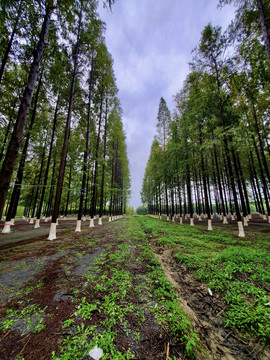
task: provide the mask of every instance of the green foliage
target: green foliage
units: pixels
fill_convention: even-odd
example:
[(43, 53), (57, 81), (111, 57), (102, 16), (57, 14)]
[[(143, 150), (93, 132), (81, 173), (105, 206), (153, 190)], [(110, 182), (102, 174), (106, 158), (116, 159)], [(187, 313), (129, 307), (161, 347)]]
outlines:
[(137, 206), (136, 213), (138, 215), (146, 215), (147, 213), (147, 208), (144, 206), (139, 206), (138, 208)]
[[(148, 244), (147, 234), (141, 224), (148, 225), (144, 217), (133, 216), (128, 218), (128, 227), (125, 234), (119, 234), (116, 246), (107, 246), (107, 252), (102, 253), (89, 268), (90, 273), (84, 276), (83, 292), (85, 296), (81, 297), (78, 291), (74, 299), (77, 303), (77, 308), (73, 317), (64, 321), (62, 326), (68, 329), (69, 334), (60, 344), (59, 352), (51, 354), (54, 360), (80, 359), (87, 356), (88, 352), (96, 345), (104, 351), (103, 359), (126, 360), (135, 358), (131, 351), (120, 352), (116, 347), (118, 331), (130, 338), (135, 345), (139, 344), (145, 321), (151, 316), (170, 334), (174, 342), (186, 343), (186, 353), (192, 357), (198, 344), (198, 339), (192, 330), (188, 319), (179, 306), (179, 300), (170, 284), (164, 275), (161, 268)], [(134, 267), (139, 267), (144, 271), (135, 275), (129, 270)], [(134, 300), (134, 296), (141, 300), (137, 304)], [(118, 227), (118, 222), (113, 224)]]
[(38, 333), (45, 328), (44, 322), (45, 318), (45, 313), (46, 307), (42, 309), (36, 304), (31, 304), (20, 310), (15, 310), (11, 308), (7, 309), (6, 312), (7, 316), (1, 321), (0, 329), (5, 331), (9, 329), (15, 329), (18, 327), (23, 329), (21, 334), (22, 336), (29, 332)]

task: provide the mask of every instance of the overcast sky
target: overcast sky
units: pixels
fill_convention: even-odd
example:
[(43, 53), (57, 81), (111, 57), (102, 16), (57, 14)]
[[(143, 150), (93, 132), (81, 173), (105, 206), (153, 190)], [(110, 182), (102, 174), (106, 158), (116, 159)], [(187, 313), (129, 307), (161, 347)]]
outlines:
[(218, 0), (116, 0), (111, 11), (100, 9), (99, 13), (102, 19), (108, 26), (105, 34), (107, 47), (114, 60), (114, 69), (119, 90), (119, 96), (123, 109), (123, 121), (126, 134), (126, 141), (131, 174), (132, 194), (129, 203), (136, 209), (141, 203), (140, 194), (145, 167), (150, 153), (151, 146), (156, 129), (157, 115), (160, 98), (164, 97), (171, 112), (174, 108), (173, 96), (183, 87), (183, 82), (189, 72), (189, 63), (192, 58), (191, 50), (198, 44), (203, 28), (210, 22), (214, 25), (221, 25), (224, 30), (234, 16), (234, 9), (228, 5), (222, 9), (217, 9)]

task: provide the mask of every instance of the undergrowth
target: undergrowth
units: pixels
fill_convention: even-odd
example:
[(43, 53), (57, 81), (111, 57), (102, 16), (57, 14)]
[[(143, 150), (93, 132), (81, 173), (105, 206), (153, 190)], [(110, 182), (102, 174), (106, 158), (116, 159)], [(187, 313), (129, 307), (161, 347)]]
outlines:
[(195, 278), (207, 284), (213, 293), (218, 293), (226, 305), (227, 310), (223, 314), (226, 320), (226, 326), (240, 329), (246, 333), (252, 332), (265, 341), (270, 342), (270, 299), (269, 295), (270, 283), (270, 234), (247, 233), (244, 240), (230, 234), (228, 229), (215, 229), (210, 233), (205, 231), (203, 226), (190, 227), (184, 224), (173, 224), (147, 217), (140, 217), (140, 221), (145, 231), (151, 236), (157, 239), (158, 245), (166, 245), (174, 250), (174, 258), (182, 264), (186, 265), (193, 274)]
[[(123, 232), (119, 221), (119, 231), (113, 244), (103, 245), (108, 251), (101, 254), (89, 268), (89, 272), (84, 276), (83, 293), (77, 290), (74, 295), (74, 299), (77, 303), (77, 309), (72, 317), (64, 321), (63, 328), (68, 330), (69, 334), (61, 343), (58, 351), (53, 352), (52, 359), (57, 360), (80, 359), (86, 357), (89, 351), (96, 345), (102, 349), (104, 353), (102, 359), (125, 360), (131, 359), (135, 356), (132, 352), (132, 348), (125, 351), (119, 351), (118, 336), (124, 334), (135, 348), (139, 345), (146, 318), (153, 314), (155, 320), (166, 332), (174, 343), (179, 345), (189, 358), (193, 358), (198, 343), (198, 339), (191, 326), (187, 317), (179, 306), (179, 300), (175, 294), (171, 285), (164, 275), (148, 243), (148, 238), (136, 217), (131, 217), (128, 221), (127, 229)], [(143, 269), (139, 274), (134, 274), (132, 267)], [(132, 323), (129, 321), (132, 316)]]

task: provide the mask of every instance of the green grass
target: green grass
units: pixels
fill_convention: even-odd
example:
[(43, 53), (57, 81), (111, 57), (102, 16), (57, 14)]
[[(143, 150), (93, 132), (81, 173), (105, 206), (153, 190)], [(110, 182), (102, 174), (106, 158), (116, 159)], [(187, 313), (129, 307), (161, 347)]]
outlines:
[[(5, 318), (1, 321), (0, 325), (0, 329), (5, 331), (9, 329), (15, 329), (19, 326), (24, 329), (21, 334), (22, 336), (29, 332), (38, 333), (45, 328), (44, 321), (46, 316), (45, 313), (46, 307), (42, 309), (36, 304), (30, 304), (20, 310), (16, 310), (12, 308), (7, 309)], [(31, 298), (30, 301), (31, 303)]]
[(195, 278), (202, 282), (206, 283), (213, 293), (218, 293), (226, 305), (228, 310), (223, 313), (226, 320), (226, 326), (240, 329), (247, 333), (252, 332), (262, 339), (268, 341), (270, 340), (270, 299), (269, 295), (270, 281), (270, 234), (248, 233), (244, 240), (230, 234), (230, 229), (215, 229), (210, 233), (202, 226), (191, 227), (187, 225), (172, 224), (147, 217), (141, 217), (140, 222), (147, 233), (156, 238), (159, 245), (166, 245), (173, 249), (175, 259), (182, 264), (186, 265)]
[[(179, 299), (175, 294), (171, 285), (164, 275), (161, 268), (149, 246), (148, 239), (137, 218), (132, 216), (128, 222), (128, 229), (124, 232), (120, 222), (113, 225), (117, 228), (115, 245), (104, 246), (108, 251), (101, 254), (89, 268), (89, 273), (85, 275), (85, 282), (83, 286), (83, 291), (86, 296), (81, 297), (78, 290), (74, 296), (74, 301), (77, 301), (77, 309), (73, 317), (63, 323), (64, 328), (70, 329), (70, 333), (60, 345), (59, 351), (52, 354), (53, 360), (80, 359), (86, 357), (89, 351), (96, 345), (102, 349), (104, 353), (102, 359), (125, 360), (135, 358), (132, 349), (122, 353), (117, 348), (115, 341), (119, 332), (130, 338), (135, 345), (140, 342), (140, 335), (143, 330), (145, 320), (151, 313), (157, 323), (161, 325), (171, 337), (173, 342), (181, 344), (187, 355), (192, 358), (198, 344), (198, 339), (194, 332), (186, 315), (179, 306)], [(142, 266), (145, 272), (135, 275), (132, 270), (133, 266)], [(133, 323), (129, 324), (129, 317), (132, 313)], [(98, 318), (98, 324), (94, 321)], [(79, 318), (81, 323), (77, 325)], [(140, 302), (133, 300), (140, 299)]]

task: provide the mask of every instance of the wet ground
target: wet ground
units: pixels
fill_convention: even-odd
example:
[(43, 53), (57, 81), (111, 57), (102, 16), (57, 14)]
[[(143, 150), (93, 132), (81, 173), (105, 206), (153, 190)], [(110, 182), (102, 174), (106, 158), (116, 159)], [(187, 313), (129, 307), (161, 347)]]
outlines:
[[(102, 293), (93, 289), (93, 285), (86, 284), (85, 279), (100, 276), (91, 268), (98, 259), (106, 259), (108, 268), (112, 255), (117, 253), (117, 249), (124, 242), (129, 248), (126, 265), (134, 278), (131, 288), (129, 302), (143, 310), (145, 320), (143, 325), (134, 314), (127, 314), (129, 333), (118, 324), (114, 325), (118, 332), (115, 342), (118, 350), (124, 352), (130, 349), (135, 355), (134, 360), (169, 359), (170, 336), (156, 321), (147, 304), (153, 302), (147, 288), (143, 289), (144, 296), (136, 294), (133, 290), (141, 285), (143, 277), (147, 275), (147, 268), (154, 265), (148, 260), (142, 260), (142, 250), (137, 243), (126, 235), (129, 219), (125, 218), (111, 223), (104, 221), (104, 225), (89, 229), (89, 221), (82, 222), (82, 233), (75, 233), (76, 219), (59, 220), (56, 241), (47, 241), (50, 224), (42, 222), (39, 230), (19, 219), (10, 234), (0, 234), (0, 325), (7, 327), (0, 331), (0, 360), (23, 359), (27, 360), (50, 359), (53, 351), (60, 351), (59, 343), (68, 337), (69, 331), (63, 325), (66, 320), (72, 318), (77, 326), (81, 323), (81, 319), (73, 316), (78, 306), (74, 300), (74, 294), (80, 299), (86, 297), (87, 301), (94, 303), (102, 301)], [(244, 339), (236, 332), (225, 329), (222, 316), (225, 306), (218, 298), (210, 296), (206, 286), (195, 281), (184, 266), (174, 261), (172, 251), (165, 247), (157, 246), (156, 240), (149, 237), (149, 243), (170, 282), (181, 299), (181, 306), (190, 317), (193, 327), (201, 339), (202, 351), (196, 355), (198, 359), (243, 360), (255, 360), (270, 359), (270, 354), (264, 344)], [(171, 359), (187, 359), (182, 345), (171, 342), (170, 353)], [(254, 220), (253, 225), (246, 229), (252, 232), (252, 226), (256, 227), (256, 231), (269, 231), (267, 223)], [(87, 325), (100, 324), (106, 320), (97, 311)], [(232, 231), (236, 231), (236, 224), (230, 224)], [(215, 226), (222, 226), (217, 220)], [(140, 332), (140, 339), (134, 336)]]

